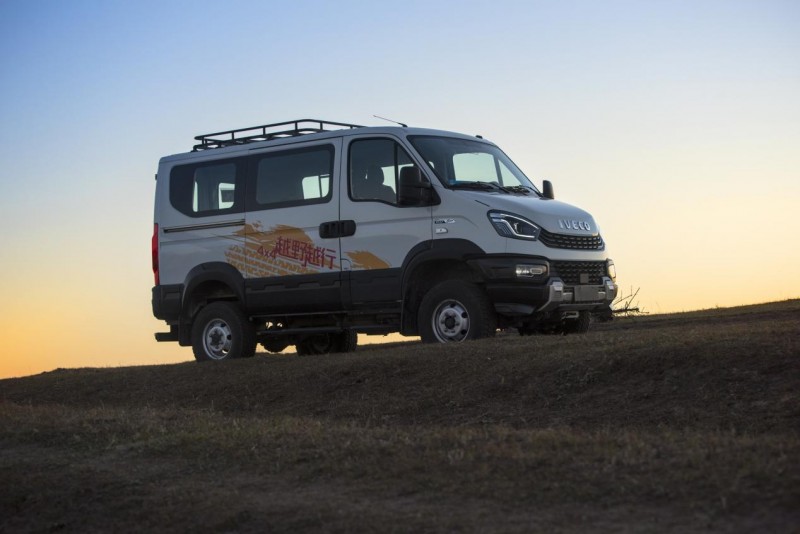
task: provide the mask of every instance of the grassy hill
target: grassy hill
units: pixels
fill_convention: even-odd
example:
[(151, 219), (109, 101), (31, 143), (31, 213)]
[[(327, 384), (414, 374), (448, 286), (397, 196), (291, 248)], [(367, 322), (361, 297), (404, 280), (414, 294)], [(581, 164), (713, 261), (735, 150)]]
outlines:
[(800, 528), (800, 300), (772, 304), (619, 320), (596, 326), (588, 335), (527, 337), (511, 335), (455, 346), (432, 346), (415, 343), (364, 346), (353, 354), (312, 357), (269, 355), (221, 364), (185, 364), (122, 368), (62, 370), (0, 382), (0, 531), (91, 531), (132, 530), (234, 532), (478, 531), (482, 532), (619, 530), (636, 531), (795, 531)]

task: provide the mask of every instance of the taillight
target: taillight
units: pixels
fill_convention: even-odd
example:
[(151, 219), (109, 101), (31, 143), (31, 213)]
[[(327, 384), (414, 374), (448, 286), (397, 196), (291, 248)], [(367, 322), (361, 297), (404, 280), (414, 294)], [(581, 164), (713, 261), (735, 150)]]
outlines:
[(152, 261), (152, 266), (154, 274), (155, 282), (156, 287), (160, 284), (159, 269), (158, 244), (158, 224), (154, 224), (154, 230), (151, 243)]

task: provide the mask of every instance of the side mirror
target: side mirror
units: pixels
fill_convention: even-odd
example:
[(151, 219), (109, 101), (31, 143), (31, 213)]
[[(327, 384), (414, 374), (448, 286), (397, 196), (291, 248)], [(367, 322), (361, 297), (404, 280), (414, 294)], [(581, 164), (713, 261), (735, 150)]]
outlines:
[(554, 192), (552, 183), (548, 180), (544, 180), (543, 183), (543, 196), (546, 198), (550, 199), (554, 199)]
[(430, 183), (423, 179), (420, 170), (415, 166), (408, 166), (402, 168), (400, 172), (398, 190), (398, 203), (402, 206), (423, 206), (431, 204), (432, 194), (432, 187)]

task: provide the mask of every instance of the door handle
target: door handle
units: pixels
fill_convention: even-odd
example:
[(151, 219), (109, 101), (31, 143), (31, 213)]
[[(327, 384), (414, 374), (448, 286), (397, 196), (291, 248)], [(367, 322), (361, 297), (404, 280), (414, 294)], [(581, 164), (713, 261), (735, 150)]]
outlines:
[(354, 220), (344, 220), (338, 221), (340, 224), (340, 237), (346, 237), (354, 235), (356, 231), (356, 224)]
[(322, 222), (319, 227), (319, 233), (321, 238), (333, 238), (346, 237), (354, 235), (356, 230), (356, 224), (354, 220), (341, 220), (337, 221)]
[(335, 221), (333, 222), (324, 222), (320, 224), (319, 229), (319, 233), (321, 238), (332, 238), (336, 236), (334, 235), (335, 229)]

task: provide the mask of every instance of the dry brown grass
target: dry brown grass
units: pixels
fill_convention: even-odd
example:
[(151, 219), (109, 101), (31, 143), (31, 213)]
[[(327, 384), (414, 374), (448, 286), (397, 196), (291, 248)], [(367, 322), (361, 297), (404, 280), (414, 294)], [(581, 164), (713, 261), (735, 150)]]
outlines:
[(583, 336), (523, 338), (511, 335), (459, 346), (426, 346), (418, 343), (365, 347), (354, 354), (323, 357), (263, 356), (247, 361), (129, 368), (62, 370), (0, 383), (0, 531), (94, 531), (125, 530), (250, 532), (459, 531), (502, 532), (610, 530), (615, 531), (794, 531), (800, 527), (800, 301), (768, 305), (622, 320)]

